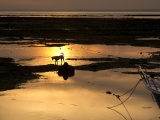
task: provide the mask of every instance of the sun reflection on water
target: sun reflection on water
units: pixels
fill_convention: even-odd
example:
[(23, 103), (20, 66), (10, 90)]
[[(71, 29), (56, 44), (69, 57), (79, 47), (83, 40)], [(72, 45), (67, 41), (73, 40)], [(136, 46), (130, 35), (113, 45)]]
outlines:
[[(57, 56), (62, 54), (63, 52), (64, 56), (64, 61), (67, 62), (72, 65), (76, 65), (90, 64), (96, 61), (79, 60), (77, 59), (90, 58), (106, 58), (110, 56), (113, 57), (132, 58), (144, 58), (149, 57), (149, 52), (154, 52), (159, 50), (158, 48), (140, 47), (126, 46), (122, 46), (114, 45), (116, 46), (104, 45), (83, 45), (71, 44), (69, 45), (62, 46), (60, 47), (46, 47), (42, 46), (38, 47), (32, 46), (29, 47), (23, 46), (14, 45), (6, 47), (7, 46), (2, 46), (0, 47), (0, 51), (4, 51), (2, 52), (0, 52), (0, 56), (3, 57), (9, 57), (13, 58), (17, 61), (22, 65), (41, 65), (52, 64), (56, 63), (50, 58), (53, 56)], [(74, 58), (74, 60), (68, 60), (68, 58)], [(144, 54), (139, 54), (142, 53)]]
[(50, 48), (44, 51), (46, 52), (43, 54), (46, 54), (46, 56), (60, 56), (58, 55), (71, 56), (69, 55), (70, 53), (69, 49), (65, 48), (67, 47), (53, 47), (51, 48)]

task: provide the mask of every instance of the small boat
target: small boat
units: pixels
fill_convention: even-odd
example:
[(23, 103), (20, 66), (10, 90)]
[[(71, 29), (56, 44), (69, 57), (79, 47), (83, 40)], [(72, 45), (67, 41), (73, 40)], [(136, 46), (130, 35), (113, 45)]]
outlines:
[(153, 74), (148, 74), (143, 71), (140, 65), (138, 65), (139, 69), (138, 67), (139, 74), (140, 72), (141, 79), (143, 82), (146, 88), (150, 91), (155, 94), (160, 95), (160, 78), (156, 76)]
[(153, 98), (154, 98), (154, 102), (156, 102), (160, 110), (160, 94), (157, 94), (152, 92)]

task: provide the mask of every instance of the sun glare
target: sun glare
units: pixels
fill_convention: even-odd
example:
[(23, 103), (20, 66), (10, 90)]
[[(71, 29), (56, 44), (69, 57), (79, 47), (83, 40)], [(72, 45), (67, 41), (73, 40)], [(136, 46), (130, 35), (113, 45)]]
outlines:
[(46, 52), (47, 56), (59, 56), (60, 55), (69, 56), (70, 53), (69, 49), (68, 49), (65, 47), (53, 47), (49, 49), (48, 48)]

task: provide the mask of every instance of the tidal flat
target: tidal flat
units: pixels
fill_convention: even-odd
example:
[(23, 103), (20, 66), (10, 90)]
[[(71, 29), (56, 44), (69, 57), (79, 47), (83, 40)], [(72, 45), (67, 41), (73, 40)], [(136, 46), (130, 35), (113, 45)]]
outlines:
[[(129, 18), (125, 19), (103, 18), (65, 18), (19, 17), (0, 17), (0, 86), (0, 115), (3, 120), (8, 120), (12, 119), (19, 120), (48, 120), (52, 119), (57, 120), (99, 120), (114, 119), (123, 120), (127, 119), (140, 120), (160, 119), (159, 112), (159, 105), (151, 98), (153, 97), (149, 91), (140, 83), (134, 92), (131, 98), (124, 103), (126, 110), (123, 105), (110, 109), (121, 102), (114, 95), (105, 94), (110, 92), (117, 95), (121, 95), (132, 89), (132, 88), (140, 78), (138, 73), (136, 64), (142, 65), (148, 72), (158, 74), (160, 73), (159, 61), (160, 59), (160, 19), (137, 19)], [(75, 67), (75, 75), (65, 80), (57, 74), (58, 67), (61, 66), (60, 61), (57, 66), (51, 59), (52, 56), (58, 55), (63, 51), (65, 59), (64, 61)], [(131, 93), (128, 93), (120, 99), (124, 102)]]

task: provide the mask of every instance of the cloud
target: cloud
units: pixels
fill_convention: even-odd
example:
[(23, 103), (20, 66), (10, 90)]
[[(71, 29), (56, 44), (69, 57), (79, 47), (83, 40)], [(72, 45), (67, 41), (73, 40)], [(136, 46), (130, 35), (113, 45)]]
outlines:
[(11, 0), (1, 0), (0, 3), (0, 9), (15, 9), (26, 10), (24, 9), (33, 10), (31, 9), (40, 10), (77, 10), (81, 9), (88, 10), (94, 10), (111, 9), (159, 9), (160, 1), (160, 0)]

